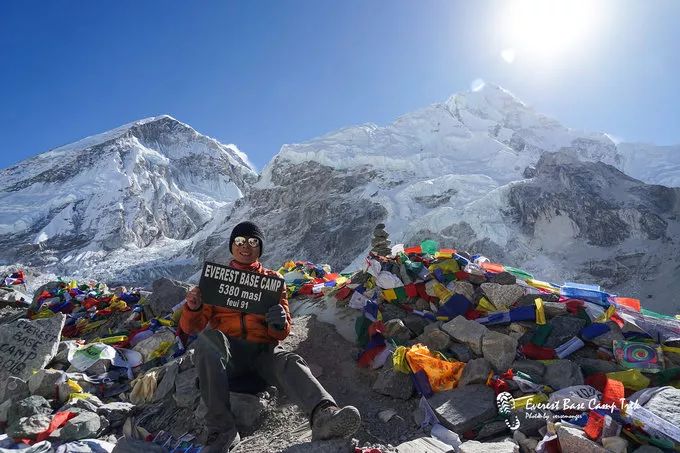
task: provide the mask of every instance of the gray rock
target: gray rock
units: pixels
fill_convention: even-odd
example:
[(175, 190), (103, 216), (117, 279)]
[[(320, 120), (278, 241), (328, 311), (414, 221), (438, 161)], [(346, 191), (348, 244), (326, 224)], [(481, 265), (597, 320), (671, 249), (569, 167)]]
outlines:
[(624, 369), (620, 365), (615, 362), (600, 359), (582, 358), (573, 358), (574, 362), (580, 365), (585, 375), (586, 374), (605, 373), (621, 371)]
[(474, 299), (474, 295), (475, 291), (474, 287), (470, 282), (456, 280), (446, 286), (450, 289), (456, 294), (460, 294), (466, 297), (468, 300), (473, 301)]
[(481, 288), (491, 303), (499, 310), (509, 309), (518, 299), (524, 295), (524, 288), (516, 284), (512, 285), (493, 283), (482, 283)]
[(674, 388), (668, 388), (662, 390), (657, 393), (646, 403), (643, 406), (654, 414), (676, 426), (680, 426), (680, 389)]
[(515, 276), (508, 272), (502, 272), (495, 275), (490, 279), (490, 283), (495, 283), (503, 285), (511, 285), (516, 284), (517, 280)]
[(396, 447), (397, 453), (452, 453), (455, 451), (452, 446), (444, 443), (433, 437), (421, 437), (401, 444)]
[(53, 416), (46, 414), (40, 414), (27, 417), (22, 417), (12, 422), (7, 429), (8, 436), (12, 438), (27, 438), (31, 439), (35, 438), (37, 434), (44, 431), (48, 428)]
[(477, 433), (476, 439), (482, 440), (497, 437), (508, 430), (507, 426), (504, 420), (495, 420), (483, 424), (479, 429)]
[(175, 380), (175, 392), (173, 396), (178, 406), (190, 408), (194, 406), (194, 405), (200, 397), (200, 393), (198, 387), (198, 373), (196, 368), (192, 368), (188, 370), (178, 374)]
[(433, 329), (426, 333), (421, 334), (415, 341), (424, 345), (427, 346), (430, 351), (446, 351), (451, 341), (450, 336), (446, 333), (442, 331), (437, 329)]
[(481, 356), (482, 354), (482, 338), (489, 331), (486, 327), (474, 321), (468, 320), (462, 316), (457, 316), (456, 318), (442, 325), (442, 330), (446, 332), (450, 337), (459, 342), (467, 345), (476, 355)]
[(519, 453), (519, 446), (511, 440), (505, 440), (501, 442), (486, 442), (484, 443), (476, 441), (467, 441), (461, 444), (459, 448), (459, 453), (487, 453), (491, 452), (496, 453)]
[(443, 325), (443, 321), (436, 321), (425, 326), (423, 334), (427, 334), (433, 331), (437, 330), (442, 331), (441, 326)]
[(458, 361), (465, 362), (469, 362), (474, 356), (470, 348), (466, 345), (460, 343), (454, 342), (450, 342), (448, 351), (451, 356)]
[(167, 366), (164, 374), (153, 395), (152, 401), (159, 401), (164, 398), (170, 392), (175, 388), (175, 381), (179, 372), (180, 366), (178, 362), (172, 362)]
[(569, 360), (557, 360), (546, 366), (546, 371), (544, 375), (544, 383), (556, 390), (576, 385), (582, 385), (584, 382), (583, 376), (579, 365)]
[(462, 374), (460, 384), (461, 386), (473, 384), (485, 384), (486, 381), (491, 370), (491, 364), (484, 358), (477, 359), (473, 359), (466, 364)]
[(550, 348), (556, 348), (579, 334), (580, 330), (586, 325), (586, 321), (584, 319), (573, 316), (559, 316), (550, 320), (548, 323), (553, 329), (548, 337), (544, 346)]
[(412, 334), (411, 330), (407, 327), (401, 319), (396, 318), (385, 322), (384, 324), (385, 328), (384, 334), (386, 338), (390, 338), (399, 343), (403, 343), (411, 339)]
[(607, 453), (606, 449), (597, 443), (587, 438), (587, 437), (583, 431), (575, 427), (565, 425), (561, 423), (556, 423), (556, 429), (558, 438), (561, 449), (564, 453)]
[(67, 381), (66, 373), (62, 371), (50, 369), (45, 369), (38, 371), (29, 378), (28, 385), (30, 393), (34, 395), (39, 395), (49, 399), (53, 398), (57, 393), (59, 385)]
[(479, 424), (494, 417), (497, 413), (494, 390), (487, 386), (474, 384), (435, 394), (427, 400), (437, 415), (442, 425), (455, 432), (461, 434), (475, 427)]
[(60, 441), (69, 441), (90, 438), (95, 438), (101, 428), (101, 421), (99, 415), (93, 412), (84, 412), (79, 414), (75, 417), (68, 421), (60, 431), (57, 436)]
[(426, 319), (420, 316), (414, 315), (409, 313), (403, 320), (404, 324), (414, 333), (417, 335), (423, 334), (425, 326), (426, 326), (431, 322)]
[(383, 304), (381, 308), (383, 317), (383, 321), (386, 322), (393, 319), (403, 319), (407, 316), (407, 312), (392, 304), (387, 303)]
[(98, 406), (91, 401), (90, 402), (90, 398), (86, 399), (76, 398), (71, 401), (67, 404), (60, 408), (60, 411), (79, 409), (79, 410), (89, 412), (96, 412), (100, 406)]
[(163, 277), (153, 282), (153, 288), (152, 293), (149, 299), (149, 304), (153, 313), (157, 316), (161, 316), (170, 313), (173, 307), (179, 303), (185, 298), (186, 294), (190, 288), (190, 285)]
[(490, 331), (484, 335), (482, 342), (482, 349), (483, 355), (491, 364), (496, 371), (501, 372), (505, 372), (512, 364), (515, 359), (517, 348), (517, 339), (497, 332)]
[(540, 436), (539, 431), (542, 428), (546, 426), (547, 421), (551, 419), (552, 415), (549, 411), (537, 409), (533, 409), (529, 411), (522, 409), (517, 409), (516, 414), (519, 421), (519, 431), (528, 436)]
[(390, 367), (385, 367), (379, 374), (372, 388), (372, 389), (378, 393), (400, 399), (407, 400), (412, 396), (414, 391), (412, 382), (409, 375), (396, 371)]
[(0, 369), (7, 371), (9, 374), (25, 380), (29, 379), (34, 371), (43, 369), (57, 353), (61, 333), (66, 317), (60, 313), (53, 317), (31, 321), (23, 318), (10, 323), (4, 324), (0, 332)]
[(262, 399), (254, 395), (234, 392), (230, 392), (230, 400), (232, 413), (234, 414), (237, 426), (242, 429), (252, 429), (265, 409), (266, 407), (266, 402)]
[(538, 361), (534, 360), (526, 359), (518, 359), (513, 362), (512, 366), (513, 370), (520, 371), (527, 374), (533, 378), (540, 379), (544, 375), (546, 370), (546, 366), (542, 363)]
[(557, 302), (548, 302), (544, 301), (544, 312), (547, 319), (551, 319), (555, 317), (566, 315), (568, 312), (566, 304)]
[(0, 402), (3, 402), (11, 398), (14, 401), (19, 401), (31, 395), (28, 388), (28, 383), (24, 380), (10, 375), (6, 372), (0, 372)]
[(37, 396), (31, 396), (13, 403), (9, 411), (8, 418), (8, 423), (12, 424), (15, 421), (21, 418), (34, 416), (35, 415), (47, 415), (52, 413), (52, 409), (48, 401), (44, 397), (35, 395)]
[(116, 428), (122, 425), (135, 406), (133, 404), (124, 402), (113, 402), (101, 406), (97, 409), (97, 413), (108, 420), (112, 428)]
[(357, 443), (355, 439), (342, 438), (322, 441), (313, 441), (289, 446), (289, 447), (281, 451), (280, 453), (354, 453)]

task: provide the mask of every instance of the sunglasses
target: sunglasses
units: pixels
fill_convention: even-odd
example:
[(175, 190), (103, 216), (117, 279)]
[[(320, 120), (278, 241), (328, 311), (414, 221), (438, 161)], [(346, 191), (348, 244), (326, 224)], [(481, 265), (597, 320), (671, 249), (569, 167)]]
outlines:
[(246, 241), (250, 247), (253, 248), (259, 246), (260, 242), (258, 238), (252, 237), (246, 239), (246, 238), (242, 236), (238, 236), (234, 238), (234, 242), (236, 246), (242, 246), (246, 244)]

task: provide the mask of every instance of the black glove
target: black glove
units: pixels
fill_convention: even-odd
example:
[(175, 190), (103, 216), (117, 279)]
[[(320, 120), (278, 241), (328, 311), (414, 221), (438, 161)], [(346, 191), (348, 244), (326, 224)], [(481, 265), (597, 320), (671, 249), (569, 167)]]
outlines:
[(266, 323), (274, 328), (278, 330), (284, 330), (286, 323), (286, 314), (284, 309), (282, 305), (278, 304), (269, 308), (265, 316)]

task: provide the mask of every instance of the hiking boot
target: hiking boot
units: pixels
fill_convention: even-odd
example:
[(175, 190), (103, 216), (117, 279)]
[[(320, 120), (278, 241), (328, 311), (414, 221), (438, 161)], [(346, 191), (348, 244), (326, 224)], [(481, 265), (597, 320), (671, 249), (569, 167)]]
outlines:
[(224, 432), (214, 432), (209, 434), (204, 447), (202, 448), (201, 453), (226, 453), (237, 445), (240, 441), (240, 436), (236, 428), (233, 428)]
[(359, 412), (354, 406), (346, 406), (342, 408), (333, 405), (319, 409), (314, 415), (312, 421), (312, 440), (325, 440), (335, 438), (341, 438), (353, 435), (358, 429), (361, 423), (361, 417)]

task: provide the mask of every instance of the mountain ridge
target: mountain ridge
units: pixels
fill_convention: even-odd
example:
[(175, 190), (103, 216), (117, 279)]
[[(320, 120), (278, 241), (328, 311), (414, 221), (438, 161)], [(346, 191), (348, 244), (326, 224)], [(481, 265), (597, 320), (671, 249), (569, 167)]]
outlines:
[[(0, 246), (20, 242), (18, 253), (0, 255), (5, 264), (28, 264), (66, 275), (84, 275), (146, 284), (160, 276), (195, 279), (202, 260), (227, 260), (229, 231), (239, 220), (250, 219), (260, 223), (268, 237), (263, 261), (274, 268), (289, 258), (329, 263), (337, 270), (361, 267), (375, 223), (385, 223), (393, 243), (419, 241), (426, 235), (446, 241), (446, 245), (472, 249), (519, 267), (525, 265), (535, 272), (545, 268), (545, 279), (565, 275), (620, 285), (623, 280), (600, 269), (607, 264), (589, 265), (596, 273), (580, 272), (582, 261), (549, 245), (551, 232), (563, 234), (565, 241), (599, 239), (582, 250), (601, 264), (645, 252), (640, 239), (666, 257), (662, 243), (677, 238), (673, 207), (659, 208), (656, 204), (675, 203), (675, 191), (648, 186), (658, 174), (666, 184), (680, 186), (680, 161), (662, 174), (656, 170), (674, 159), (664, 155), (675, 149), (614, 143), (605, 133), (576, 131), (538, 112), (501, 87), (489, 84), (479, 91), (454, 94), (446, 100), (403, 115), (384, 127), (369, 123), (339, 129), (301, 143), (284, 145), (259, 174), (235, 145), (224, 145), (167, 115), (143, 119), (44, 153), (1, 172), (0, 201), (14, 208), (20, 220), (0, 222)], [(631, 175), (617, 179), (639, 178), (639, 182), (627, 182), (640, 193), (601, 193), (601, 181), (583, 181), (579, 199), (571, 198), (564, 175), (571, 171), (600, 175), (605, 164)], [(597, 237), (587, 222), (573, 216), (583, 212), (612, 219), (621, 231), (604, 228)], [(64, 185), (75, 162), (64, 162), (64, 156), (81, 163), (77, 183)], [(545, 204), (540, 216), (518, 200), (524, 198)], [(45, 188), (54, 191), (63, 204), (41, 194)], [(571, 212), (546, 216), (552, 205)], [(638, 154), (656, 155), (648, 164)], [(548, 189), (561, 186), (561, 199)], [(39, 205), (43, 217), (30, 214)], [(617, 264), (621, 276), (630, 272)], [(529, 217), (538, 228), (528, 228)], [(551, 173), (548, 168), (559, 168), (563, 172)], [(545, 179), (546, 172), (558, 180)]]

